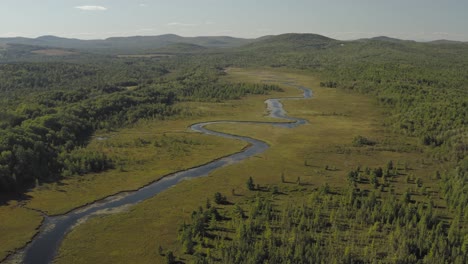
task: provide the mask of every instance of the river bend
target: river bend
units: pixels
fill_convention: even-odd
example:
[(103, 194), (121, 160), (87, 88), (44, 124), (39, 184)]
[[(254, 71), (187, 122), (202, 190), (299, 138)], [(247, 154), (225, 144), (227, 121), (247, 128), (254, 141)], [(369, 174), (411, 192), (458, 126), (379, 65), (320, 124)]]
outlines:
[[(213, 161), (201, 166), (178, 172), (168, 175), (136, 191), (126, 192), (120, 193), (92, 203), (88, 205), (78, 208), (63, 215), (55, 216), (46, 216), (42, 225), (38, 233), (31, 242), (22, 251), (17, 253), (22, 255), (22, 262), (28, 264), (40, 264), (51, 263), (56, 255), (61, 243), (68, 232), (75, 226), (96, 214), (117, 209), (126, 206), (131, 206), (150, 198), (167, 189), (175, 185), (182, 180), (205, 176), (217, 169), (232, 164), (237, 163), (248, 158), (266, 151), (270, 146), (266, 143), (257, 139), (218, 132), (206, 128), (207, 125), (225, 123), (262, 124), (271, 125), (288, 128), (293, 128), (304, 124), (308, 121), (301, 119), (288, 116), (281, 102), (282, 100), (312, 98), (312, 91), (308, 88), (297, 85), (291, 80), (282, 84), (295, 87), (303, 91), (303, 97), (272, 98), (265, 101), (270, 116), (276, 118), (285, 119), (290, 122), (265, 122), (243, 121), (215, 121), (193, 124), (190, 129), (200, 133), (227, 138), (241, 140), (250, 144), (242, 151)], [(12, 256), (10, 260), (16, 257)]]

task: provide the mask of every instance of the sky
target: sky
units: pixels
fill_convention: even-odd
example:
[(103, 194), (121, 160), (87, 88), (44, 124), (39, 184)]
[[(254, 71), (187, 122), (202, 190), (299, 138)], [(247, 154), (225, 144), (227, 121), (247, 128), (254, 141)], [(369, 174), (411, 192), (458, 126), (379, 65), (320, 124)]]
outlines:
[(51, 35), (84, 39), (100, 39), (116, 36), (157, 35), (172, 33), (184, 36), (215, 36), (224, 35), (249, 38), (293, 32), (298, 33), (315, 33), (338, 39), (345, 40), (381, 36), (385, 36), (423, 41), (441, 39), (468, 41), (468, 0), (279, 0), (0, 0), (0, 37), (36, 37), (44, 35)]

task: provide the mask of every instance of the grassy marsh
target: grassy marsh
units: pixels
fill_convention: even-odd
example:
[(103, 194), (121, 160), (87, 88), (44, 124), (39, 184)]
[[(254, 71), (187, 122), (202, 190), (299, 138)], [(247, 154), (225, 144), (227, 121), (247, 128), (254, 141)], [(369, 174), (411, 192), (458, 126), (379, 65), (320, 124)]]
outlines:
[[(269, 143), (272, 147), (264, 153), (240, 163), (220, 169), (206, 177), (184, 182), (120, 214), (96, 217), (79, 226), (68, 235), (61, 248), (57, 259), (57, 263), (84, 263), (104, 261), (112, 263), (136, 262), (141, 263), (160, 262), (164, 260), (158, 254), (158, 246), (174, 251), (178, 256), (182, 255), (181, 247), (177, 240), (178, 227), (190, 218), (191, 212), (195, 210), (217, 191), (227, 195), (229, 201), (240, 201), (250, 194), (245, 185), (247, 179), (251, 176), (262, 186), (281, 183), (281, 177), (283, 173), (287, 182), (295, 183), (299, 177), (302, 184), (310, 188), (317, 188), (328, 182), (333, 190), (345, 185), (347, 172), (359, 165), (363, 167), (384, 166), (390, 159), (401, 167), (405, 166), (412, 171), (401, 170), (402, 174), (407, 173), (422, 178), (426, 187), (435, 189), (438, 185), (430, 180), (435, 167), (424, 160), (423, 149), (416, 148), (415, 139), (393, 134), (382, 125), (385, 110), (376, 105), (375, 100), (365, 96), (353, 94), (329, 88), (319, 88), (317, 79), (300, 72), (289, 72), (231, 69), (227, 78), (234, 80), (260, 81), (264, 76), (276, 75), (286, 79), (293, 78), (299, 83), (313, 89), (315, 96), (312, 100), (289, 100), (283, 102), (289, 115), (309, 119), (309, 124), (293, 129), (276, 128), (268, 125), (235, 124), (211, 125), (210, 129), (258, 138)], [(414, 189), (415, 194), (420, 192), (414, 183), (406, 183), (403, 175), (396, 178), (392, 185), (397, 195), (402, 194), (408, 188)], [(242, 118), (251, 120), (259, 117), (259, 112), (253, 111), (251, 107), (239, 106), (237, 115), (228, 119)], [(356, 147), (352, 145), (353, 138), (359, 135), (365, 136), (379, 142), (374, 146)], [(285, 96), (298, 96), (299, 93), (288, 88)], [(291, 189), (304, 188), (296, 185), (288, 185)], [(292, 192), (299, 196), (293, 199), (300, 199), (301, 192)], [(422, 194), (415, 199), (424, 199)], [(259, 99), (258, 106), (263, 104)]]

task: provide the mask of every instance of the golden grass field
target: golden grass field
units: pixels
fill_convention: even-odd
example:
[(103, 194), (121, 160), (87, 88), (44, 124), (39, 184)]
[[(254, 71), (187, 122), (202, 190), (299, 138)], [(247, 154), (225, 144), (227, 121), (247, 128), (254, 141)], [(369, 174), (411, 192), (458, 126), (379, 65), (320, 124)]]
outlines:
[[(112, 215), (104, 215), (93, 218), (75, 228), (65, 239), (56, 260), (57, 263), (162, 263), (163, 259), (158, 253), (158, 248), (174, 251), (177, 256), (183, 256), (177, 236), (179, 226), (190, 218), (190, 214), (217, 192), (227, 195), (229, 201), (240, 201), (251, 194), (247, 189), (245, 184), (248, 177), (253, 177), (256, 183), (265, 186), (281, 183), (281, 174), (285, 175), (286, 181), (295, 182), (298, 177), (307, 188), (316, 188), (328, 182), (333, 190), (345, 186), (347, 172), (359, 165), (363, 167), (385, 166), (389, 160), (393, 160), (396, 165), (409, 167), (413, 176), (422, 178), (426, 187), (436, 189), (436, 184), (430, 181), (435, 169), (424, 156), (424, 150), (417, 147), (416, 139), (402, 137), (386, 130), (383, 124), (385, 109), (379, 107), (372, 98), (329, 88), (320, 88), (317, 79), (302, 72), (266, 70), (251, 70), (229, 69), (227, 79), (258, 82), (265, 76), (273, 74), (279, 79), (293, 78), (299, 83), (313, 89), (315, 98), (308, 100), (291, 100), (282, 102), (290, 116), (301, 117), (309, 120), (309, 124), (293, 129), (278, 128), (268, 125), (228, 124), (211, 125), (210, 129), (257, 138), (267, 142), (272, 146), (266, 152), (237, 164), (219, 169), (208, 176), (183, 182), (123, 212)], [(265, 112), (263, 102), (265, 97), (253, 96), (240, 101), (228, 102), (213, 107), (209, 104), (195, 104), (190, 106), (203, 111), (211, 112), (212, 116), (206, 120), (264, 120)], [(157, 125), (149, 130), (156, 132), (185, 130), (190, 120), (168, 121), (166, 127)], [(377, 146), (353, 147), (352, 140), (358, 134), (377, 141)], [(396, 195), (401, 195), (408, 188), (416, 188), (414, 184), (408, 183), (400, 177), (393, 184)], [(301, 93), (294, 89), (285, 87), (285, 93), (266, 96), (271, 97), (297, 96)], [(227, 147), (217, 145), (218, 154), (227, 153)], [(204, 156), (209, 153), (201, 148), (192, 151)], [(230, 151), (241, 149), (242, 144), (229, 142), (234, 145)], [(216, 142), (216, 138), (212, 137), (206, 142)], [(37, 201), (36, 208), (45, 207)], [(325, 165), (332, 169), (326, 170)]]
[(6, 205), (0, 206), (0, 232), (1, 236), (0, 243), (0, 259), (2, 259), (10, 253), (11, 253), (16, 249), (24, 246), (26, 242), (30, 240), (32, 236), (36, 233), (36, 228), (42, 223), (42, 217), (40, 213), (34, 211), (19, 207), (19, 202), (14, 201)]

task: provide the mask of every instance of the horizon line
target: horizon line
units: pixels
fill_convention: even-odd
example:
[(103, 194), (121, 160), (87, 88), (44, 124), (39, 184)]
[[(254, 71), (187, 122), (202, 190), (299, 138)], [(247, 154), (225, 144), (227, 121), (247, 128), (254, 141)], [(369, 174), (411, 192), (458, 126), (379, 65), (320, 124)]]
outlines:
[(21, 35), (13, 36), (4, 36), (0, 35), (0, 39), (11, 39), (18, 38), (33, 39), (37, 39), (45, 37), (51, 37), (67, 39), (71, 39), (85, 41), (103, 41), (114, 38), (121, 38), (144, 37), (156, 37), (168, 35), (172, 35), (185, 38), (210, 37), (228, 37), (241, 39), (252, 40), (270, 36), (277, 36), (289, 34), (310, 35), (318, 35), (330, 38), (335, 40), (342, 41), (352, 41), (368, 39), (383, 38), (387, 38), (404, 41), (424, 42), (445, 41), (457, 42), (464, 43), (468, 43), (468, 40), (460, 40), (447, 38), (419, 39), (402, 38), (390, 35), (382, 34), (380, 35), (376, 34), (372, 36), (355, 38), (339, 38), (331, 37), (326, 34), (313, 33), (309, 32), (287, 32), (289, 33), (269, 34), (265, 35), (261, 35), (257, 37), (242, 37), (231, 35), (215, 35), (203, 35), (185, 36), (178, 34), (172, 33), (168, 33), (148, 35), (139, 35), (125, 34), (113, 36), (98, 38), (90, 38), (68, 37), (58, 34), (50, 34), (38, 35), (34, 37), (30, 36), (25, 37)]

